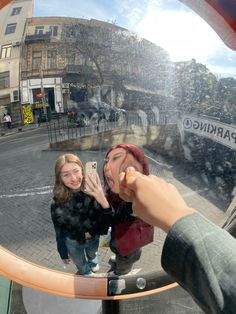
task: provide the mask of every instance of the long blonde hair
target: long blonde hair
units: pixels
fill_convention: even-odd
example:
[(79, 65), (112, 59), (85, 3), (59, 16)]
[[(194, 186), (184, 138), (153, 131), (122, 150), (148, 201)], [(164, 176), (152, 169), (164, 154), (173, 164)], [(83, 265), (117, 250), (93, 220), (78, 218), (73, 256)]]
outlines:
[(83, 178), (82, 180), (81, 189), (83, 192), (85, 181), (85, 174), (84, 167), (79, 157), (75, 155), (70, 153), (66, 153), (57, 158), (56, 162), (55, 163), (55, 182), (53, 190), (54, 196), (57, 203), (59, 204), (63, 203), (67, 201), (71, 198), (72, 192), (69, 188), (65, 186), (61, 178), (61, 170), (63, 166), (67, 163), (75, 163), (79, 166), (81, 167), (82, 171)]

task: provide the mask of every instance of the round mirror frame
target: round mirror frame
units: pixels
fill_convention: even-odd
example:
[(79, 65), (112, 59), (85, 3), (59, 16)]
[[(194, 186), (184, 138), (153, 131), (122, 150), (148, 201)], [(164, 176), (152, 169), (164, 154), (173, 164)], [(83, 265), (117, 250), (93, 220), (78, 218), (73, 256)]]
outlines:
[[(136, 293), (121, 295), (108, 296), (108, 277), (91, 277), (79, 276), (71, 274), (59, 272), (33, 263), (23, 259), (15, 255), (2, 247), (0, 247), (0, 274), (24, 286), (52, 294), (66, 297), (77, 298), (111, 300), (115, 300), (142, 297), (147, 295), (154, 294), (176, 287), (178, 283), (169, 283), (163, 282), (163, 286), (158, 288)], [(236, 51), (236, 21), (231, 22), (230, 18), (218, 2), (211, 0), (201, 0), (197, 2), (194, 0), (181, 0), (179, 1), (187, 5), (208, 22), (208, 23), (218, 34), (227, 46)], [(1, 0), (0, 9), (11, 2), (11, 0)]]
[(16, 282), (24, 286), (45, 292), (46, 293), (67, 297), (74, 298), (94, 299), (111, 300), (126, 299), (131, 298), (142, 297), (147, 295), (154, 294), (176, 287), (178, 283), (171, 283), (159, 288), (141, 292), (123, 295), (108, 296), (108, 277), (89, 277), (70, 274), (57, 271), (32, 263), (17, 256), (0, 246), (0, 263), (1, 267), (0, 272), (3, 276), (7, 277)]

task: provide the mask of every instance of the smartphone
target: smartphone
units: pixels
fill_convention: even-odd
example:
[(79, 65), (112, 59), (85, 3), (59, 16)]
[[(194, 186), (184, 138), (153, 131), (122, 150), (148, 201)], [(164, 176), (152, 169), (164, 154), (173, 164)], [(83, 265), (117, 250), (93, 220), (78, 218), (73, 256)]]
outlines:
[[(85, 167), (85, 179), (86, 181), (86, 177), (89, 176), (93, 179), (95, 179), (97, 175), (97, 162), (95, 161), (88, 161), (90, 162), (86, 162)], [(86, 185), (85, 183), (85, 189), (89, 189)]]

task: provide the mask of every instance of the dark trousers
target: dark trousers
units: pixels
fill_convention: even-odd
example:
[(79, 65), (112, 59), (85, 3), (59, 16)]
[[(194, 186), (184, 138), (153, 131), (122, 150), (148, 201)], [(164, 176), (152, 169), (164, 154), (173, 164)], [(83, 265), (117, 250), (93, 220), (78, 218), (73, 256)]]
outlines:
[(126, 256), (121, 256), (118, 251), (115, 244), (115, 239), (114, 241), (113, 235), (111, 235), (110, 248), (113, 253), (115, 253), (116, 257), (116, 259), (114, 267), (114, 273), (117, 275), (123, 275), (129, 273), (132, 269), (134, 263), (140, 259), (141, 255), (141, 249), (139, 249), (130, 254)]

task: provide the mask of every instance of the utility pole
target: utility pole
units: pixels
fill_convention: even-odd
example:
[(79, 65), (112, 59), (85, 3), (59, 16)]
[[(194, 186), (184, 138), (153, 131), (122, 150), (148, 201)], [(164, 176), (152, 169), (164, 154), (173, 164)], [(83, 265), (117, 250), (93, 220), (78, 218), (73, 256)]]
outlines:
[(45, 100), (45, 95), (43, 83), (43, 73), (42, 64), (40, 70), (41, 87), (42, 101), (42, 105), (44, 113), (46, 118), (46, 123), (48, 120), (46, 107)]

